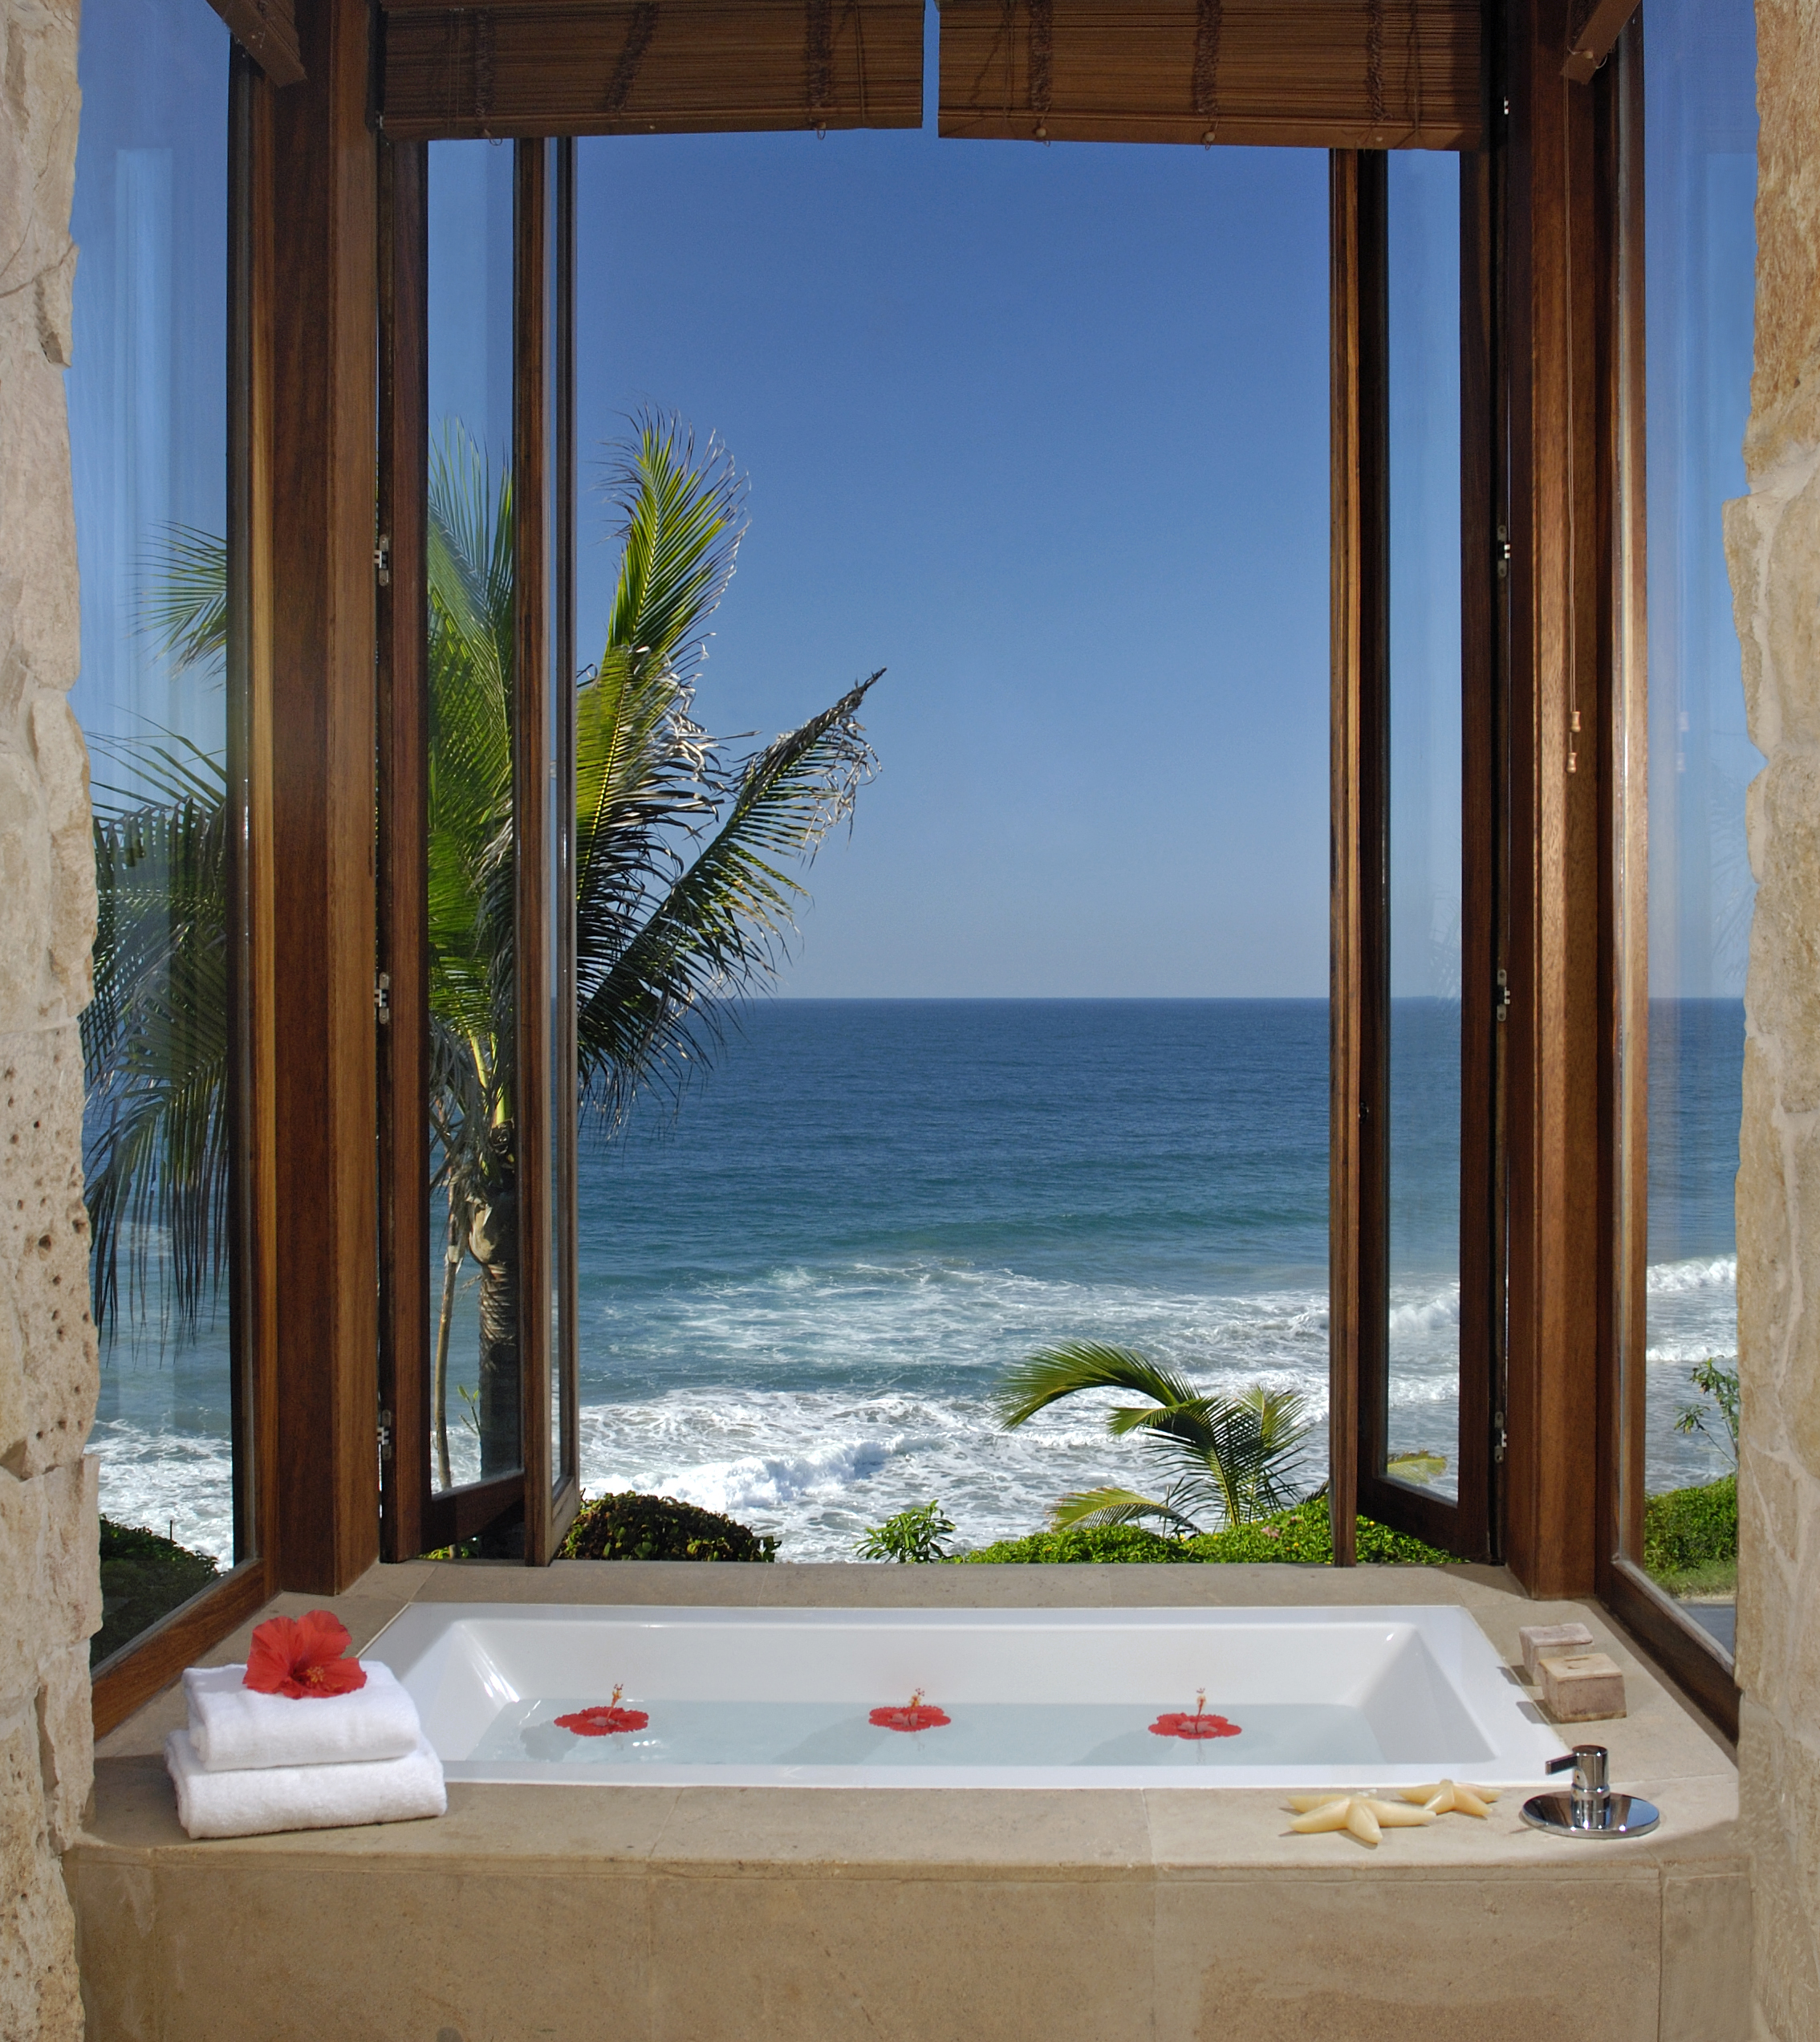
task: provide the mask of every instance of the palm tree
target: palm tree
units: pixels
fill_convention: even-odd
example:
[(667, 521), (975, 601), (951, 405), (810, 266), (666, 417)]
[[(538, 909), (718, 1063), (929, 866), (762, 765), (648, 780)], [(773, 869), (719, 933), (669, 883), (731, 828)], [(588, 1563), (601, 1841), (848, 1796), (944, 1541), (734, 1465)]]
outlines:
[[(875, 673), (801, 726), (750, 755), (737, 755), (692, 719), (707, 621), (730, 579), (744, 526), (744, 484), (717, 441), (700, 450), (677, 421), (644, 414), (609, 481), (624, 525), (616, 597), (601, 659), (575, 686), (578, 1105), (610, 1134), (640, 1091), (655, 1085), (676, 1096), (710, 1060), (737, 1003), (781, 967), (804, 889), (784, 866), (810, 858), (876, 767), (857, 716)], [(429, 892), (433, 1188), (446, 1201), (448, 1229), (434, 1380), (438, 1475), (448, 1483), (447, 1361), (459, 1269), (469, 1259), (479, 1267), (480, 1381), (476, 1414), (485, 1474), (518, 1464), (516, 1145), (512, 986), (512, 487), (453, 427), (432, 469), (429, 555), (431, 624)], [(180, 743), (124, 747), (149, 795), (97, 817), (96, 999), (82, 1023), (91, 1092), (88, 1173), (99, 1317), (116, 1309), (123, 1242), (142, 1281), (153, 1229), (172, 1242), (173, 1305), (192, 1319), (221, 1270), (226, 1216), (226, 781), (219, 762)], [(217, 661), (225, 647), (225, 548), (206, 535), (181, 531), (169, 536), (146, 622), (178, 667)]]
[(1045, 1349), (1006, 1371), (993, 1398), (1001, 1429), (1014, 1430), (1062, 1398), (1087, 1391), (1111, 1389), (1146, 1399), (1146, 1405), (1117, 1406), (1107, 1414), (1107, 1430), (1115, 1438), (1135, 1434), (1173, 1477), (1160, 1498), (1150, 1498), (1120, 1486), (1109, 1486), (1071, 1493), (1059, 1499), (1050, 1515), (1056, 1529), (1160, 1519), (1180, 1532), (1198, 1532), (1202, 1514), (1217, 1523), (1238, 1524), (1266, 1517), (1301, 1499), (1294, 1481), (1302, 1448), (1312, 1430), (1302, 1397), (1254, 1385), (1232, 1397), (1200, 1393), (1186, 1378), (1127, 1348), (1082, 1341)]
[(226, 786), (221, 762), (179, 737), (167, 742), (95, 748), (116, 754), (140, 783), (132, 793), (97, 784), (94, 836), (98, 897), (93, 998), (80, 1019), (86, 1077), (85, 1141), (97, 1324), (117, 1323), (123, 1248), (130, 1302), (143, 1310), (152, 1296), (150, 1245), (161, 1235), (169, 1243), (160, 1303), (184, 1324), (194, 1323), (217, 1273), (226, 1221), (228, 1021)]
[[(575, 700), (577, 1050), (583, 1105), (609, 1131), (639, 1091), (655, 1084), (676, 1092), (710, 1061), (735, 999), (773, 974), (782, 962), (802, 889), (782, 862), (810, 857), (876, 767), (856, 715), (876, 672), (802, 726), (757, 752), (736, 757), (690, 714), (709, 619), (730, 580), (744, 527), (744, 482), (717, 442), (700, 451), (678, 422), (646, 413), (608, 483), (624, 521), (620, 573), (602, 658), (579, 685)], [(480, 1268), (478, 1426), (483, 1475), (518, 1465), (517, 1205), (512, 1005), (510, 698), (513, 649), (510, 487), (456, 429), (433, 463), (430, 486), (430, 950), (436, 1186), (447, 1200), (447, 1239), (433, 1377), (438, 1476), (448, 1482), (446, 1367), (458, 1271), (469, 1256)]]

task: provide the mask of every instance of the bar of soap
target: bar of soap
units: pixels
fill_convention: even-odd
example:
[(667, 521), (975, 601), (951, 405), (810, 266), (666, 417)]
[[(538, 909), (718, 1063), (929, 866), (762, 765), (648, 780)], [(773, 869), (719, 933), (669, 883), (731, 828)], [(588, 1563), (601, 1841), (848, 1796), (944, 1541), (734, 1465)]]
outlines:
[(1562, 1624), (1527, 1626), (1521, 1629), (1518, 1634), (1522, 1663), (1532, 1682), (1538, 1679), (1538, 1662), (1544, 1654), (1556, 1656), (1593, 1649), (1595, 1643), (1592, 1633), (1583, 1624), (1571, 1622)]
[(1597, 1651), (1544, 1655), (1538, 1662), (1543, 1701), (1559, 1722), (1579, 1722), (1625, 1716), (1627, 1713), (1623, 1678), (1620, 1669), (1608, 1655)]

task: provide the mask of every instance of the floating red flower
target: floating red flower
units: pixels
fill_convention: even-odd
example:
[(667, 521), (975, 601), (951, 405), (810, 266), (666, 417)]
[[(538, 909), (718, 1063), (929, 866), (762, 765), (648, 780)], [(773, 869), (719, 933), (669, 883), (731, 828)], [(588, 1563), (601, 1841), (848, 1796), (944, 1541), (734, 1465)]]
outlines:
[(649, 1720), (648, 1711), (619, 1706), (624, 1687), (616, 1684), (609, 1704), (592, 1706), (555, 1719), (556, 1726), (579, 1736), (599, 1737), (640, 1730), (647, 1727)]
[(315, 1609), (298, 1621), (285, 1617), (272, 1617), (258, 1626), (253, 1633), (243, 1685), (254, 1691), (300, 1698), (323, 1698), (355, 1691), (366, 1685), (367, 1674), (356, 1659), (343, 1657), (351, 1641), (348, 1630), (328, 1611)]
[(556, 1726), (580, 1736), (599, 1737), (643, 1729), (648, 1725), (648, 1712), (604, 1705), (597, 1705), (555, 1719)]
[(871, 1726), (901, 1732), (912, 1732), (948, 1725), (952, 1719), (940, 1708), (922, 1702), (922, 1690), (916, 1690), (907, 1705), (876, 1708), (870, 1712), (868, 1720)]
[(1152, 1734), (1192, 1740), (1230, 1737), (1241, 1734), (1241, 1728), (1217, 1714), (1169, 1712), (1160, 1715), (1149, 1727)]
[(1192, 1712), (1169, 1712), (1160, 1715), (1149, 1727), (1152, 1734), (1193, 1741), (1240, 1735), (1242, 1728), (1221, 1715), (1207, 1712), (1205, 1708), (1205, 1690), (1197, 1692), (1196, 1710)]

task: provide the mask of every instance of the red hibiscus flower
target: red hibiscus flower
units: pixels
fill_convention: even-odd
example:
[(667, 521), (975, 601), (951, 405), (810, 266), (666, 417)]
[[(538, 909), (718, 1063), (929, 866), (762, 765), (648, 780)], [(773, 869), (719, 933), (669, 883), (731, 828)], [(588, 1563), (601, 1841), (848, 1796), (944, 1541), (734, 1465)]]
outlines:
[(300, 1621), (278, 1616), (260, 1624), (253, 1632), (244, 1685), (254, 1691), (301, 1698), (320, 1698), (355, 1691), (364, 1686), (368, 1677), (357, 1659), (343, 1657), (351, 1641), (347, 1628), (328, 1611), (309, 1611)]
[(599, 1705), (555, 1719), (555, 1725), (580, 1736), (599, 1737), (646, 1728), (649, 1720), (647, 1711)]
[(1214, 1714), (1172, 1712), (1161, 1715), (1149, 1727), (1152, 1734), (1193, 1740), (1239, 1735), (1242, 1727), (1233, 1724), (1222, 1716)]
[(922, 1702), (922, 1690), (915, 1690), (908, 1705), (875, 1708), (870, 1712), (868, 1720), (871, 1726), (901, 1732), (910, 1732), (949, 1725), (952, 1719), (939, 1707)]
[(647, 1711), (619, 1706), (624, 1690), (622, 1685), (615, 1685), (609, 1704), (592, 1706), (555, 1719), (555, 1725), (579, 1736), (598, 1737), (640, 1730), (648, 1726), (649, 1719)]

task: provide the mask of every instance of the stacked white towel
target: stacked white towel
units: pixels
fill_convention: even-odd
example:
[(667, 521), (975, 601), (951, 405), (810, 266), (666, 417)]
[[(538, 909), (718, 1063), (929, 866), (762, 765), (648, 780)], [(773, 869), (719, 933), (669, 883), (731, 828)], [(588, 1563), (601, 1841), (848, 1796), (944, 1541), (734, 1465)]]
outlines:
[(296, 1698), (247, 1690), (242, 1666), (187, 1670), (183, 1678), (189, 1710), (189, 1726), (166, 1740), (166, 1761), (177, 1789), (179, 1820), (192, 1838), (254, 1835), (291, 1829), (352, 1826), (440, 1816), (447, 1807), (441, 1763), (422, 1734), (414, 1706), (388, 1666), (364, 1662), (364, 1686), (345, 1694)]

